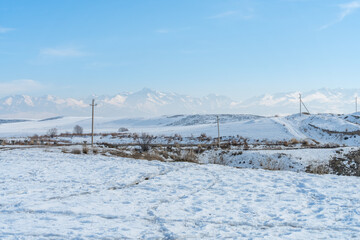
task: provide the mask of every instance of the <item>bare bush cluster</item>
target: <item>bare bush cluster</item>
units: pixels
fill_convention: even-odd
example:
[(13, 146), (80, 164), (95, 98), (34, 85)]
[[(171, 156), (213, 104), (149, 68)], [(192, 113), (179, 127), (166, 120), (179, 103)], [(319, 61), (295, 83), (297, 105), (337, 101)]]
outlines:
[(152, 142), (154, 138), (153, 136), (146, 133), (142, 133), (138, 138), (137, 140), (142, 152), (146, 152), (150, 150), (150, 145)]

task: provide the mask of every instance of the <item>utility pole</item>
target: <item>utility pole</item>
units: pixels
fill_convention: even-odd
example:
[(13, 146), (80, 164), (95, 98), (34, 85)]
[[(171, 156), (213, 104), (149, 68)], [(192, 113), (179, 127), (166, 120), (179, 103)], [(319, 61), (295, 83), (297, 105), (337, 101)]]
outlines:
[(218, 135), (218, 146), (220, 149), (220, 135), (219, 122), (219, 117), (217, 114), (217, 121)]
[(299, 99), (300, 113), (300, 117), (302, 114), (302, 108), (301, 110), (302, 106), (301, 93), (299, 93)]
[(310, 113), (306, 106), (302, 100), (302, 97), (300, 93), (299, 95), (299, 100), (300, 112), (300, 116), (302, 116), (302, 105), (306, 110), (309, 115)]
[(94, 107), (98, 105), (96, 104), (95, 103), (95, 99), (93, 99), (92, 102), (93, 103), (89, 105), (92, 107), (92, 127), (91, 142), (91, 146), (93, 149), (94, 137)]

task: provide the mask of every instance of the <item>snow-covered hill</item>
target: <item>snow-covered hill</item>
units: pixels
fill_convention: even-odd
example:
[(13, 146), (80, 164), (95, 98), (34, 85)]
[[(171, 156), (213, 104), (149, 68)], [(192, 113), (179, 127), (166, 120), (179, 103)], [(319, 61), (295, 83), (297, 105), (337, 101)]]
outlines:
[[(107, 117), (144, 117), (181, 114), (234, 114), (238, 113), (263, 115), (267, 116), (292, 114), (298, 112), (298, 100), (299, 92), (295, 92), (272, 94), (267, 94), (251, 98), (241, 102), (233, 100), (229, 97), (216, 95), (212, 94), (201, 98), (169, 92), (160, 92), (145, 88), (140, 91), (131, 93), (129, 92), (121, 93), (114, 96), (95, 96), (82, 99), (70, 98), (61, 98), (51, 95), (40, 97), (35, 97), (24, 95), (7, 96), (0, 99), (0, 117), (7, 118), (43, 118), (57, 116), (61, 115), (66, 116), (89, 116), (91, 99), (95, 97), (97, 104), (96, 111), (98, 116)], [(355, 111), (355, 96), (360, 95), (360, 89), (321, 89), (302, 93), (304, 102), (311, 113), (350, 113)]]
[[(283, 117), (267, 117), (254, 115), (228, 114), (219, 115), (220, 123), (220, 135), (225, 139), (238, 138), (247, 138), (250, 142), (267, 141), (271, 142), (282, 141), (290, 141), (294, 139), (298, 141), (306, 140), (313, 143), (346, 145), (349, 146), (358, 146), (360, 143), (360, 113), (346, 114), (348, 115), (334, 114), (325, 114), (303, 115), (295, 114)], [(199, 136), (204, 133), (208, 136), (215, 138), (218, 134), (216, 120), (217, 115), (206, 114), (208, 115), (179, 115), (150, 118), (119, 118), (97, 117), (95, 120), (95, 133), (112, 133), (117, 132), (119, 128), (126, 128), (133, 133), (147, 133), (159, 136), (172, 136), (175, 134), (179, 134), (184, 137)], [(35, 134), (43, 135), (51, 128), (57, 128), (59, 133), (72, 132), (75, 125), (79, 125), (84, 128), (84, 133), (89, 133), (91, 128), (91, 118), (87, 117), (56, 117), (41, 120), (13, 121), (9, 120), (5, 121), (0, 120), (0, 137), (20, 137), (31, 136)], [(96, 139), (96, 141), (104, 141), (104, 139)]]

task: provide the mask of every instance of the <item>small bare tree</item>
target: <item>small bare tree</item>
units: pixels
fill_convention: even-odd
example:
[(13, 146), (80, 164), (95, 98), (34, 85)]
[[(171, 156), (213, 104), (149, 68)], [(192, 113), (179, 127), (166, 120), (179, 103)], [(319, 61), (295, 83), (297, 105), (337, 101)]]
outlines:
[(140, 137), (138, 139), (138, 143), (141, 148), (141, 150), (142, 152), (146, 152), (150, 149), (150, 145), (154, 138), (153, 136), (146, 133), (142, 133)]
[(83, 128), (81, 126), (77, 125), (76, 125), (73, 130), (73, 133), (79, 135), (83, 134)]
[(47, 135), (48, 135), (52, 138), (56, 136), (57, 134), (57, 128), (52, 128), (48, 130)]

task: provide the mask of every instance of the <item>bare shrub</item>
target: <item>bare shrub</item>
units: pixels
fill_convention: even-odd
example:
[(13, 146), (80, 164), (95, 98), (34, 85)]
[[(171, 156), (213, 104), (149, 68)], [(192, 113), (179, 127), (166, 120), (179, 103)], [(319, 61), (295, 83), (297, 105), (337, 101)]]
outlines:
[(262, 168), (266, 170), (285, 170), (285, 165), (283, 161), (280, 158), (276, 159), (275, 159), (268, 157), (265, 159), (261, 159), (259, 163)]
[(290, 144), (294, 144), (292, 145), (297, 144), (300, 142), (296, 139), (296, 138), (292, 138), (290, 141)]
[(207, 133), (201, 133), (200, 137), (199, 135), (199, 140), (202, 141), (209, 141), (212, 139), (205, 134)]
[(308, 146), (310, 145), (310, 144), (308, 140), (304, 140), (301, 142), (302, 146), (305, 146), (303, 147)]
[(169, 159), (169, 155), (168, 151), (166, 151), (161, 149), (159, 150), (155, 150), (155, 153), (153, 154), (160, 156), (161, 158), (162, 156), (164, 160)]
[(31, 138), (31, 140), (38, 140), (39, 138), (40, 137), (36, 134), (34, 134)]
[(138, 139), (138, 143), (140, 147), (142, 152), (146, 152), (149, 151), (151, 142), (152, 142), (154, 138), (153, 136), (146, 133), (142, 133), (140, 137)]
[(215, 152), (214, 154), (209, 156), (210, 163), (222, 165), (226, 165), (226, 162), (224, 156), (220, 153), (216, 154)]
[(241, 151), (235, 151), (230, 154), (233, 156), (241, 155), (244, 153)]
[(249, 146), (247, 142), (247, 141), (246, 137), (243, 141), (244, 141), (244, 147), (243, 148), (244, 150), (248, 150), (249, 148)]
[(230, 149), (231, 146), (230, 143), (224, 143), (220, 145), (220, 148), (224, 150), (229, 149)]
[(73, 133), (77, 135), (79, 135), (83, 134), (83, 128), (81, 126), (77, 125), (75, 127), (74, 125)]
[(89, 149), (85, 144), (82, 149), (82, 153), (84, 154), (88, 154), (89, 150)]
[(71, 153), (74, 154), (81, 154), (81, 150), (79, 149), (75, 149), (75, 148), (71, 150)]
[(179, 134), (175, 134), (174, 136), (174, 140), (181, 141), (183, 140), (183, 137)]
[(52, 138), (56, 136), (58, 131), (57, 128), (52, 128), (48, 130), (47, 135), (51, 137)]
[(190, 150), (186, 150), (182, 155), (181, 159), (185, 162), (189, 162), (198, 163), (198, 158), (196, 154), (194, 153), (193, 149), (188, 149)]
[(205, 150), (200, 143), (197, 147), (196, 152), (198, 154), (200, 154), (204, 152)]
[(133, 139), (136, 140), (140, 137), (139, 136), (138, 133), (133, 133), (132, 136)]
[(130, 130), (124, 127), (120, 127), (118, 130), (119, 133), (126, 132), (128, 132)]
[(93, 154), (97, 154), (99, 151), (99, 149), (97, 148), (93, 148), (92, 150)]
[(328, 164), (323, 164), (319, 165), (311, 165), (307, 166), (305, 172), (314, 174), (318, 174), (322, 175), (325, 174), (329, 174), (330, 172), (330, 168)]

